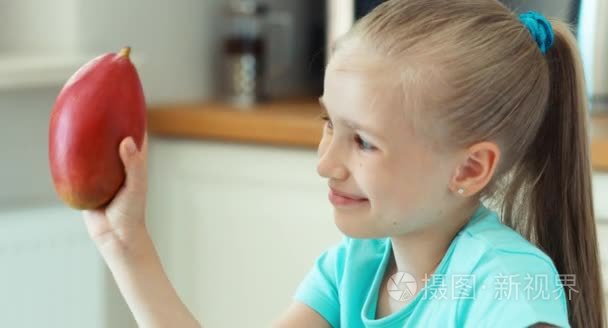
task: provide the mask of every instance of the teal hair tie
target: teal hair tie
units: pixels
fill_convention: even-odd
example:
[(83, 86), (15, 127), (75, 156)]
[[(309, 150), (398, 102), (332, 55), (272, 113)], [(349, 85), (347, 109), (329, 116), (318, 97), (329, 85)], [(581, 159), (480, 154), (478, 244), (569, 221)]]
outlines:
[(534, 11), (530, 11), (519, 15), (520, 21), (524, 24), (531, 34), (533, 38), (537, 43), (542, 53), (545, 54), (552, 46), (555, 38), (553, 29), (550, 23), (545, 16), (540, 13)]

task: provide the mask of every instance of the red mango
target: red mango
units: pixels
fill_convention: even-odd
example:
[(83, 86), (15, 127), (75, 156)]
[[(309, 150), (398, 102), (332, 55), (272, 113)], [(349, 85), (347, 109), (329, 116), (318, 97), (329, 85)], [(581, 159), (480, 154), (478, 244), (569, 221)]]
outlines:
[(50, 119), (48, 152), (51, 175), (55, 189), (60, 199), (71, 207), (78, 209), (93, 209), (101, 207), (110, 202), (124, 183), (125, 173), (119, 153), (119, 144), (125, 137), (132, 136), (140, 150), (146, 129), (146, 108), (143, 90), (137, 71), (129, 58), (130, 48), (126, 47), (118, 53), (107, 53), (93, 59), (81, 67), (66, 83), (60, 92), (53, 107)]

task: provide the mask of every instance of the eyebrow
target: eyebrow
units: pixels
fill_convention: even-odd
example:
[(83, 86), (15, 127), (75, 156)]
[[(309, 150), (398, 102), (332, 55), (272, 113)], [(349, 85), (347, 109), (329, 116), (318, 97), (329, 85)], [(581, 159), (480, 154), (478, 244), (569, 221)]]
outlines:
[[(354, 130), (364, 131), (374, 137), (380, 140), (378, 141), (383, 141), (383, 139), (381, 135), (370, 128), (365, 126), (362, 124), (346, 119), (340, 119), (341, 122), (350, 128)], [(327, 106), (326, 105), (322, 97), (319, 97), (318, 100), (320, 105), (322, 106), (324, 113), (328, 114)]]

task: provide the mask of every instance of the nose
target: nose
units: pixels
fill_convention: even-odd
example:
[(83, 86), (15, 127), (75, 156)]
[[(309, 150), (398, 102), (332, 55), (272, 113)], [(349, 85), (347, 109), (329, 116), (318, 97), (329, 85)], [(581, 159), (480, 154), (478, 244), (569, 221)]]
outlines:
[(339, 145), (335, 142), (323, 139), (319, 145), (318, 153), (319, 159), (317, 166), (317, 172), (322, 177), (334, 180), (345, 180), (348, 176), (348, 171), (344, 164), (342, 157), (343, 156)]

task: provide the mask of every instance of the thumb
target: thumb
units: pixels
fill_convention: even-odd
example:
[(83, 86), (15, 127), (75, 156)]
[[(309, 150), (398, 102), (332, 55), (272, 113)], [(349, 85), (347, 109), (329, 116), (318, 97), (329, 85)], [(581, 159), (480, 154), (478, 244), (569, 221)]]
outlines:
[(137, 147), (132, 137), (128, 137), (123, 139), (120, 145), (120, 156), (124, 166), (126, 175), (126, 180), (125, 184), (129, 189), (142, 187), (141, 183), (145, 183), (145, 173), (143, 170), (143, 160), (138, 152)]

